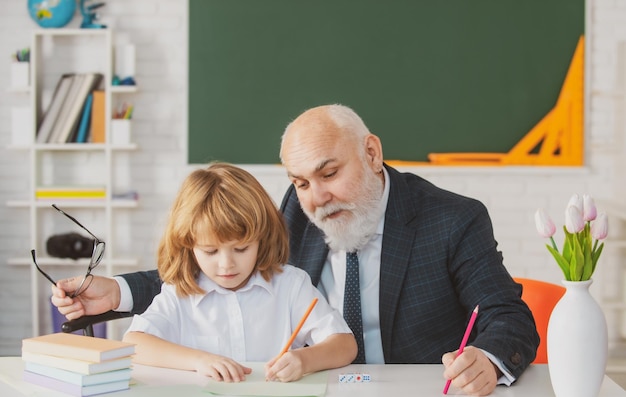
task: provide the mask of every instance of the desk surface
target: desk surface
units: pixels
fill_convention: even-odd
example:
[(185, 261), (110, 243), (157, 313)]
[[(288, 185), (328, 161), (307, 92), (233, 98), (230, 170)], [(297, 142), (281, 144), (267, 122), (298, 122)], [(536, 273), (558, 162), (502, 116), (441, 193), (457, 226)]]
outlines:
[[(325, 397), (410, 396), (420, 395), (440, 396), (445, 382), (442, 375), (442, 365), (354, 365), (329, 371), (328, 385)], [(202, 387), (207, 383), (207, 379), (193, 372), (134, 365), (132, 386), (129, 390), (105, 394), (109, 396), (148, 396), (153, 397), (177, 395), (186, 397), (191, 396), (207, 397), (207, 393), (202, 391)], [(22, 381), (23, 362), (20, 357), (0, 357), (0, 395), (5, 396), (25, 395), (32, 396), (61, 397), (66, 395)], [(551, 387), (547, 365), (531, 365), (512, 387), (498, 386), (492, 396), (511, 397), (529, 397), (555, 396)], [(626, 391), (605, 375), (599, 397), (626, 397)], [(338, 374), (351, 372), (368, 373), (371, 377), (371, 382), (346, 384), (338, 382)], [(448, 395), (461, 395), (460, 391), (452, 387)]]

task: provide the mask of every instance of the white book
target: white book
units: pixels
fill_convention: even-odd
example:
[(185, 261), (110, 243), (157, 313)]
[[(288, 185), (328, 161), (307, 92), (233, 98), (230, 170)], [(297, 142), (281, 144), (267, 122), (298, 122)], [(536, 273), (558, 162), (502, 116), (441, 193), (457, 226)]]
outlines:
[(47, 110), (37, 132), (36, 143), (45, 143), (47, 142), (54, 127), (55, 122), (58, 117), (63, 104), (68, 96), (68, 93), (74, 77), (71, 73), (66, 75), (63, 75), (59, 81)]
[(56, 121), (47, 141), (49, 143), (57, 143), (63, 127), (63, 123), (69, 115), (69, 110), (72, 104), (76, 97), (79, 88), (80, 88), (84, 76), (81, 74), (75, 74), (68, 92), (67, 97), (62, 106)]
[(98, 363), (48, 355), (26, 352), (22, 352), (22, 360), (26, 362), (31, 362), (54, 367), (84, 374), (92, 374), (99, 373), (121, 369), (130, 368), (132, 364), (131, 356)]

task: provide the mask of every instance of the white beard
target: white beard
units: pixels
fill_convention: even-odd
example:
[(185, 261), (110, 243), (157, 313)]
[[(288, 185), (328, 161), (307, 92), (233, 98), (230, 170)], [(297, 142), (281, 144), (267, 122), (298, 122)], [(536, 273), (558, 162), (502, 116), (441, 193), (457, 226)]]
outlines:
[[(382, 192), (382, 182), (377, 178), (367, 178), (366, 183), (362, 185), (356, 195), (358, 199), (351, 203), (332, 203), (322, 207), (316, 208), (314, 213), (305, 210), (304, 212), (315, 225), (322, 230), (325, 235), (325, 240), (331, 250), (337, 251), (344, 250), (348, 252), (357, 251), (367, 243), (375, 232), (385, 209), (380, 207), (380, 199)], [(348, 211), (350, 215), (334, 219), (325, 218), (330, 214), (334, 213), (340, 210)]]

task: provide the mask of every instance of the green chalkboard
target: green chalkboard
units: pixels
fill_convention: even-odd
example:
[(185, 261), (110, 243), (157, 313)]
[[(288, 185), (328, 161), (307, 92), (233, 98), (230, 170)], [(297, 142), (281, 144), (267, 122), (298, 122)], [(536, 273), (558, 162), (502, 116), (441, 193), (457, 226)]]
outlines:
[(307, 108), (327, 103), (341, 103), (353, 108), (382, 140), (385, 158), (389, 160), (425, 160), (429, 152), (507, 152), (554, 106), (579, 38), (584, 32), (584, 0), (314, 0), (189, 0), (189, 66), (188, 163), (197, 164), (218, 160), (242, 164), (278, 163), (280, 137), (286, 124)]

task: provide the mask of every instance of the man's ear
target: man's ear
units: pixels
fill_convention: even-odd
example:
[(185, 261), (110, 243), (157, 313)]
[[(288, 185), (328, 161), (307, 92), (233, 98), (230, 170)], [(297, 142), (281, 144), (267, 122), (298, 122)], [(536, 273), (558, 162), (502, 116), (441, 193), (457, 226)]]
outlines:
[(366, 158), (368, 163), (376, 173), (382, 171), (383, 157), (382, 149), (382, 145), (380, 139), (376, 135), (370, 134), (365, 138), (365, 144)]

